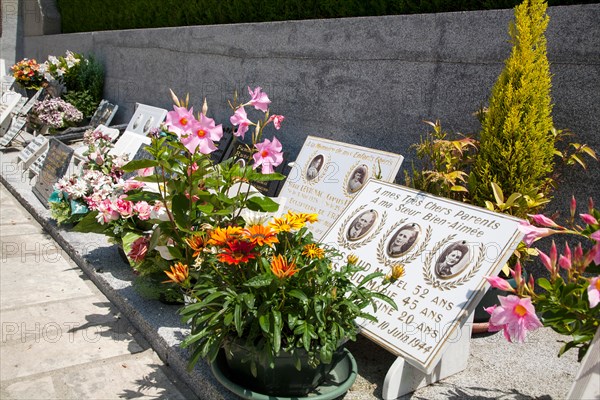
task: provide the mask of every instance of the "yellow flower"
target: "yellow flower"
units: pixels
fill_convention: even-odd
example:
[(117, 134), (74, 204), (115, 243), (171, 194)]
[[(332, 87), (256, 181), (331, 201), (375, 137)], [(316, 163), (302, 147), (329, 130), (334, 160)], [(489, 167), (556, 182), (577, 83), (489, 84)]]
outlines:
[(282, 232), (289, 232), (293, 230), (298, 230), (303, 227), (305, 222), (301, 219), (296, 216), (292, 212), (288, 212), (287, 214), (280, 218), (274, 218), (272, 222), (268, 225), (277, 233)]
[(237, 226), (233, 227), (228, 227), (224, 228), (218, 227), (214, 229), (214, 230), (210, 232), (210, 239), (208, 240), (208, 244), (220, 246), (225, 245), (229, 240), (238, 237), (242, 232), (242, 228)]
[(255, 225), (243, 230), (243, 236), (254, 244), (259, 246), (263, 246), (265, 244), (270, 245), (279, 242), (277, 237), (277, 233), (269, 227), (261, 225)]
[(388, 283), (393, 283), (397, 280), (405, 275), (405, 269), (403, 264), (398, 263), (393, 265), (391, 274), (390, 274), (385, 277), (385, 281), (390, 282)]
[(321, 259), (323, 258), (325, 253), (323, 249), (319, 248), (316, 244), (312, 243), (311, 244), (307, 244), (304, 248), (302, 254), (303, 255), (307, 256), (309, 258), (313, 259), (318, 258), (316, 259)]
[(182, 284), (186, 282), (189, 276), (189, 267), (179, 262), (174, 265), (170, 267), (171, 271), (164, 271), (169, 278), (170, 279), (162, 283), (171, 283)]
[(271, 262), (271, 270), (277, 277), (281, 279), (292, 276), (298, 271), (294, 262), (289, 262), (281, 255), (276, 255)]
[(292, 214), (297, 218), (301, 220), (305, 223), (306, 222), (313, 223), (318, 221), (318, 214), (314, 213), (301, 213), (291, 212), (290, 210), (289, 214)]
[(347, 262), (351, 264), (355, 264), (357, 263), (359, 259), (358, 258), (355, 254), (351, 254), (347, 256)]

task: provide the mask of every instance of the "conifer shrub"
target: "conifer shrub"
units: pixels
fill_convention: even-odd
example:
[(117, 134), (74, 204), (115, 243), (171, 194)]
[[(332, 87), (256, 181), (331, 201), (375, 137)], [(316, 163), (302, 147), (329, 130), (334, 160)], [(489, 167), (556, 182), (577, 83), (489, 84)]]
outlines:
[[(546, 40), (544, 35), (549, 19), (546, 13), (547, 4), (541, 0), (526, 0), (515, 8), (515, 21), (511, 24), (509, 32), (513, 46), (504, 68), (493, 88), (487, 113), (483, 116), (479, 150), (473, 168), (472, 190), (473, 203), (479, 205), (494, 199), (493, 184), (497, 184), (505, 194), (520, 193), (523, 201), (547, 196), (552, 188), (553, 159), (555, 152), (555, 136), (552, 132), (553, 124), (551, 115), (552, 107), (550, 94), (551, 78), (546, 51)], [(513, 214), (523, 217), (535, 210), (525, 207), (516, 207)]]

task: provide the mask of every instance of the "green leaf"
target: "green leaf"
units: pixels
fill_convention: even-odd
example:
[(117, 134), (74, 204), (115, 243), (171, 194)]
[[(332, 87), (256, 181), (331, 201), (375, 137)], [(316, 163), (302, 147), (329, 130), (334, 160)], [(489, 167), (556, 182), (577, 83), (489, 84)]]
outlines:
[(270, 332), (270, 314), (261, 314), (259, 318), (259, 323), (261, 328), (263, 332), (268, 333)]
[[(88, 233), (93, 233), (106, 234), (105, 231), (109, 231), (107, 225), (101, 225), (96, 219), (98, 212), (94, 211), (86, 215), (73, 229), (75, 232)], [(106, 233), (110, 237), (109, 233)]]
[(239, 303), (235, 305), (234, 315), (235, 327), (238, 334), (242, 334), (243, 332), (242, 317), (242, 308)]
[(140, 160), (134, 160), (129, 162), (122, 167), (123, 171), (130, 172), (146, 168), (155, 167), (159, 165), (158, 161), (150, 159), (144, 159)]
[(255, 211), (274, 212), (278, 210), (279, 204), (272, 200), (271, 198), (267, 197), (258, 196), (254, 196), (247, 200), (247, 206), (250, 210)]
[(282, 323), (281, 312), (276, 310), (272, 310), (273, 322), (273, 349), (275, 353), (279, 352), (281, 345), (281, 337)]
[(298, 289), (293, 289), (288, 292), (289, 297), (290, 296), (296, 298), (304, 302), (307, 302), (309, 299), (307, 295), (302, 291)]
[(173, 217), (178, 226), (185, 228), (188, 226), (189, 222), (187, 215), (186, 210), (188, 210), (190, 204), (188, 199), (182, 194), (178, 194), (173, 196), (172, 203), (172, 211)]
[(540, 278), (536, 281), (539, 286), (547, 291), (551, 292), (552, 290), (552, 286), (550, 282), (545, 278)]
[(491, 183), (493, 194), (494, 196), (497, 204), (499, 204), (499, 205), (504, 203), (504, 196), (502, 191), (499, 185), (494, 182)]
[(273, 277), (267, 274), (263, 274), (254, 277), (245, 282), (244, 285), (245, 286), (256, 288), (263, 287), (270, 285), (273, 280)]

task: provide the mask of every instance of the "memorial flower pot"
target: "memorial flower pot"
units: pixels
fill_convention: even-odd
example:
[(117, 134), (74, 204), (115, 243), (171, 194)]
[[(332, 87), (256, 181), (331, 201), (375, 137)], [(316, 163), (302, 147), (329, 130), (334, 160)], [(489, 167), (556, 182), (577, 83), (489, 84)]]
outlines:
[[(308, 362), (308, 354), (304, 351), (300, 351), (296, 356), (283, 350), (274, 358), (273, 363), (268, 362), (267, 354), (258, 347), (247, 346), (240, 340), (225, 343), (224, 348), (228, 368), (238, 377), (240, 382), (252, 390), (262, 393), (277, 396), (305, 396), (323, 382), (332, 369), (344, 356), (343, 349), (339, 349), (335, 352), (332, 362), (328, 364), (321, 363), (315, 368), (310, 366)], [(296, 365), (300, 366), (299, 370)]]

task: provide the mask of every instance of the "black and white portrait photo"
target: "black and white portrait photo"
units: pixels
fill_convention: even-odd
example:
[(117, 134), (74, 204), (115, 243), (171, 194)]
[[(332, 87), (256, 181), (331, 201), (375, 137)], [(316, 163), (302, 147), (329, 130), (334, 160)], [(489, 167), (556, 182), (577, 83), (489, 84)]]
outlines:
[(349, 180), (347, 184), (347, 189), (349, 193), (353, 193), (357, 191), (362, 188), (368, 177), (367, 176), (368, 170), (366, 165), (362, 164), (356, 168), (352, 172)]
[(465, 241), (459, 241), (451, 244), (444, 249), (435, 264), (435, 271), (438, 276), (442, 278), (450, 278), (457, 275), (464, 270), (469, 262), (469, 249)]
[(421, 228), (418, 224), (413, 223), (407, 224), (399, 228), (391, 238), (387, 247), (387, 252), (390, 257), (398, 257), (409, 251), (414, 245), (416, 243), (421, 232)]
[(374, 225), (378, 215), (375, 210), (368, 210), (358, 215), (349, 225), (347, 232), (347, 236), (348, 240), (354, 241), (358, 240), (362, 238), (371, 230)]
[(307, 180), (311, 180), (315, 179), (318, 175), (323, 165), (324, 161), (324, 159), (323, 155), (318, 154), (320, 155), (315, 156), (310, 162), (308, 168), (306, 172), (306, 176)]

